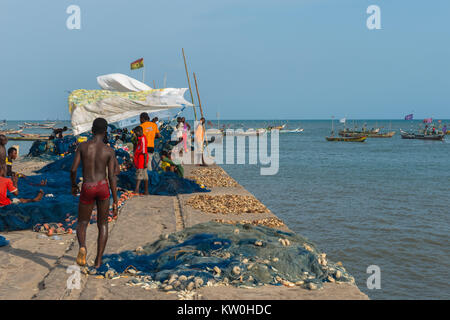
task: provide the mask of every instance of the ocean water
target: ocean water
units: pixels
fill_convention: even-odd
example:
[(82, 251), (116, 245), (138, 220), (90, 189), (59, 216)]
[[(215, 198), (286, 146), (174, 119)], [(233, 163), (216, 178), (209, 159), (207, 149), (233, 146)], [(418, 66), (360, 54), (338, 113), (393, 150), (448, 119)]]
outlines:
[[(331, 121), (288, 121), (288, 128), (293, 129), (300, 127), (306, 130), (302, 133), (292, 133), (280, 134), (280, 165), (278, 173), (272, 176), (261, 176), (259, 165), (223, 165), (227, 172), (285, 221), (289, 228), (313, 241), (334, 261), (341, 261), (349, 272), (355, 277), (358, 287), (372, 299), (450, 299), (450, 257), (449, 235), (450, 229), (450, 135), (445, 142), (400, 139), (399, 129), (417, 128), (420, 122), (378, 120), (380, 121), (367, 121), (368, 128), (384, 126), (398, 132), (392, 139), (368, 139), (366, 143), (327, 142), (324, 137), (330, 133)], [(287, 121), (220, 121), (220, 127), (224, 124), (233, 128), (257, 128), (284, 123)], [(381, 269), (381, 289), (368, 289), (366, 283), (369, 275), (366, 268), (375, 264)], [(23, 156), (32, 143), (27, 142), (11, 143), (7, 145), (19, 144)], [(9, 122), (8, 127), (16, 127), (19, 122)], [(357, 121), (360, 126), (365, 121)], [(69, 125), (65, 122), (58, 125)], [(335, 122), (335, 126), (342, 126)]]
[[(289, 228), (315, 242), (334, 261), (342, 261), (344, 265), (355, 277), (358, 287), (372, 299), (450, 299), (450, 248), (449, 243), (450, 221), (450, 135), (445, 142), (400, 139), (399, 129), (411, 129), (410, 121), (379, 121), (367, 121), (368, 127), (383, 126), (397, 131), (395, 137), (386, 139), (373, 138), (364, 143), (329, 142), (324, 139), (331, 129), (331, 121), (288, 121), (288, 127), (292, 129), (300, 127), (305, 129), (304, 133), (280, 134), (280, 171), (274, 176), (261, 176), (258, 165), (223, 165), (227, 172), (285, 221)], [(369, 276), (366, 269), (371, 265), (379, 265), (381, 273), (381, 289), (367, 289), (367, 280)], [(269, 122), (233, 121), (232, 126), (261, 127)], [(419, 122), (414, 121), (413, 127), (418, 128)]]

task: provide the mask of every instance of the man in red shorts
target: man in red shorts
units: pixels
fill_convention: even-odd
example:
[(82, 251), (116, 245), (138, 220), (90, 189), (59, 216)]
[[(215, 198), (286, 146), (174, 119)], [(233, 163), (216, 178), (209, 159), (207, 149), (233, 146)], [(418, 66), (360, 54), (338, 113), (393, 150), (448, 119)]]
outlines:
[[(113, 214), (115, 219), (117, 216), (117, 186), (115, 172), (115, 151), (110, 147), (105, 144), (104, 139), (107, 133), (107, 121), (101, 117), (94, 120), (92, 130), (94, 136), (91, 140), (81, 143), (77, 148), (71, 170), (72, 193), (75, 197), (79, 191), (76, 179), (78, 166), (82, 163), (83, 179), (79, 203), (78, 217), (77, 236), (80, 248), (77, 258), (77, 263), (82, 266), (86, 265), (86, 257), (87, 253), (86, 244), (86, 232), (91, 216), (94, 205), (97, 204), (97, 225), (99, 234), (97, 248), (97, 256), (95, 260), (95, 268), (99, 268), (102, 263), (102, 258), (108, 236), (108, 214), (110, 202), (110, 189), (113, 196)], [(108, 173), (108, 179), (106, 176), (106, 170)]]

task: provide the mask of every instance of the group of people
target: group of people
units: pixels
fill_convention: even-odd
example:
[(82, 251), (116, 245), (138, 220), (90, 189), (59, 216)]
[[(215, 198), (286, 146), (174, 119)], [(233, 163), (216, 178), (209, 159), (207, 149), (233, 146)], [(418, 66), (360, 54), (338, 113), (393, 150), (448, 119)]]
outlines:
[[(13, 161), (18, 157), (17, 148), (11, 147), (6, 151), (6, 146), (8, 142), (8, 138), (4, 135), (0, 135), (0, 208), (6, 206), (13, 204), (36, 202), (40, 201), (44, 195), (44, 191), (40, 189), (36, 197), (31, 199), (23, 198), (19, 198), (18, 180), (21, 175), (13, 171), (12, 164), (13, 166)], [(8, 191), (14, 196), (12, 199), (7, 196)]]
[[(108, 122), (102, 118), (98, 118), (93, 121), (92, 130), (93, 138), (79, 144), (75, 152), (70, 174), (71, 180), (71, 193), (76, 197), (79, 193), (78, 222), (76, 231), (79, 245), (79, 250), (76, 262), (82, 266), (86, 265), (87, 248), (86, 243), (86, 231), (95, 205), (97, 209), (97, 220), (98, 234), (97, 254), (94, 267), (99, 268), (102, 263), (102, 258), (108, 238), (108, 218), (111, 194), (113, 199), (112, 207), (113, 219), (117, 218), (118, 209), (117, 182), (116, 176), (120, 172), (114, 149), (108, 145)], [(150, 119), (148, 113), (141, 113), (140, 118), (141, 124), (132, 131), (135, 136), (133, 161), (136, 168), (136, 188), (134, 192), (138, 193), (141, 183), (144, 182), (145, 194), (148, 194), (149, 179), (147, 170), (152, 170), (151, 162), (155, 151), (155, 140), (161, 136), (157, 123), (159, 118)], [(34, 199), (23, 199), (15, 198), (11, 201), (7, 195), (8, 191), (17, 197), (19, 192), (17, 185), (19, 175), (12, 171), (12, 161), (18, 157), (16, 148), (11, 148), (6, 152), (7, 137), (0, 134), (0, 207), (14, 203), (24, 203), (40, 201), (45, 194), (42, 189)], [(164, 150), (161, 155), (161, 168), (166, 171), (176, 172), (180, 176), (184, 175), (182, 165), (172, 160), (171, 151)], [(179, 130), (179, 142), (183, 142), (183, 151), (188, 151), (188, 139), (191, 128), (184, 118), (178, 118), (176, 130)], [(204, 126), (205, 120), (203, 117), (195, 132), (196, 147), (203, 152), (204, 134)], [(77, 171), (80, 164), (82, 168), (82, 184), (80, 189), (77, 181)], [(62, 132), (57, 132), (55, 136), (62, 134)]]
[(442, 128), (442, 132), (439, 132), (439, 131), (434, 124), (432, 127), (425, 125), (423, 132), (424, 135), (432, 135), (441, 134), (441, 133), (445, 135), (446, 133), (447, 135), (447, 125), (444, 125)]

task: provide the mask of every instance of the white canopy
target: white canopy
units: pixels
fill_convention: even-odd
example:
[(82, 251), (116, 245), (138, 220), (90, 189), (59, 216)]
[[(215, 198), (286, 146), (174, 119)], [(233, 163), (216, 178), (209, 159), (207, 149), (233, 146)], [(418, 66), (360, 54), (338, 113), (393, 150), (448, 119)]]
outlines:
[(100, 87), (104, 90), (116, 91), (121, 92), (134, 92), (151, 90), (152, 88), (141, 82), (128, 76), (123, 74), (116, 73), (112, 74), (104, 75), (97, 77), (97, 81)]
[[(154, 112), (193, 105), (184, 99), (184, 94), (188, 88), (166, 88), (164, 89), (153, 89), (142, 91), (126, 92), (103, 90), (87, 90), (81, 89), (73, 91), (69, 97), (69, 110), (71, 114), (71, 118), (72, 128), (75, 135), (91, 130), (93, 120), (99, 117), (105, 118), (110, 123), (122, 121), (136, 116), (143, 112)], [(133, 85), (139, 85), (139, 81), (129, 78)], [(111, 85), (119, 88), (118, 84), (110, 84)], [(123, 88), (126, 83), (120, 82)]]

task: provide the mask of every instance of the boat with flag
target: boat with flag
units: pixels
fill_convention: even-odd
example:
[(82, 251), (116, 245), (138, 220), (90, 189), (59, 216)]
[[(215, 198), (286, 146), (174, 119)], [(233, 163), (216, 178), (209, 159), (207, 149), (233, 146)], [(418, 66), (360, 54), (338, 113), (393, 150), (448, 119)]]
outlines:
[(444, 140), (445, 135), (443, 133), (437, 134), (427, 134), (421, 133), (407, 132), (400, 129), (402, 139), (412, 139), (429, 140), (440, 141)]
[[(331, 124), (332, 122), (331, 131), (331, 135), (326, 137), (327, 142), (328, 141), (337, 142), (365, 142), (367, 138), (367, 135), (361, 134), (353, 136), (334, 136), (334, 117), (332, 117), (332, 119)], [(340, 122), (345, 124), (345, 117), (343, 122), (341, 118)]]

